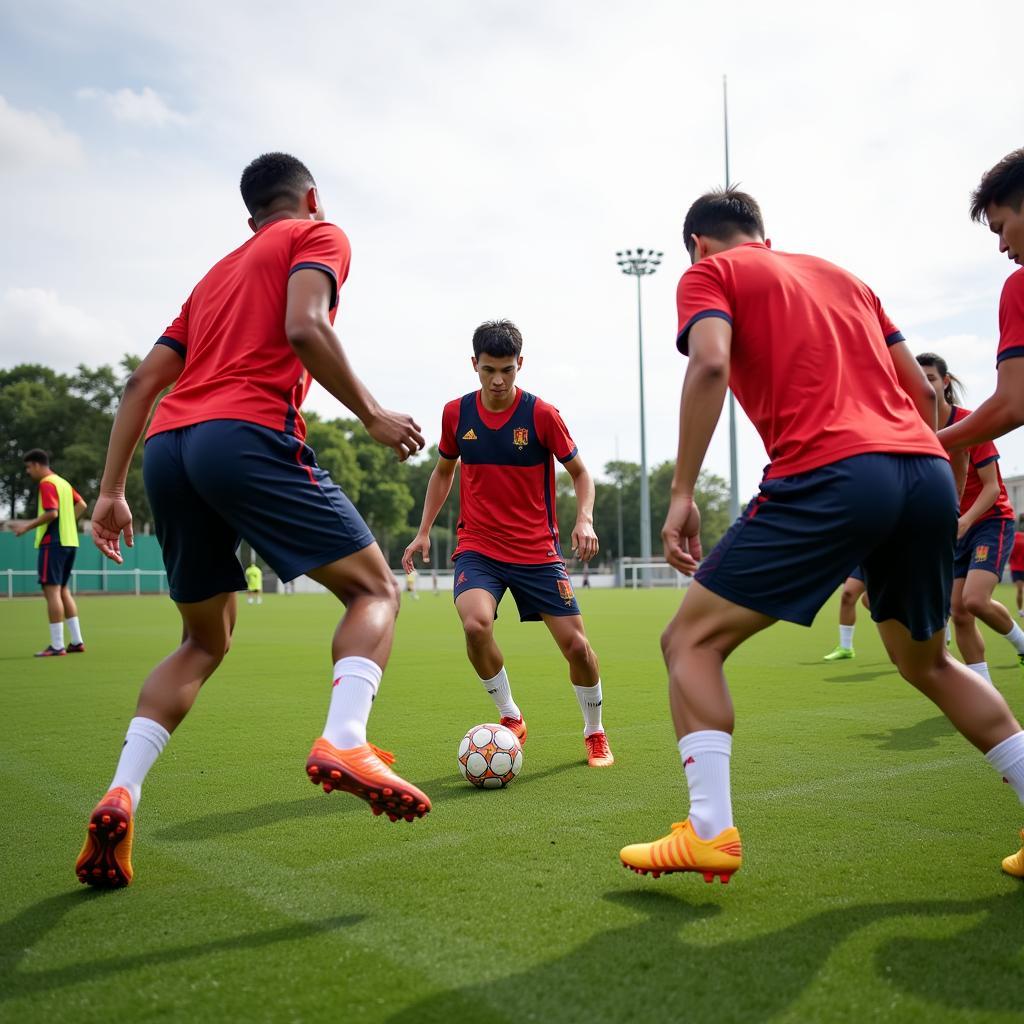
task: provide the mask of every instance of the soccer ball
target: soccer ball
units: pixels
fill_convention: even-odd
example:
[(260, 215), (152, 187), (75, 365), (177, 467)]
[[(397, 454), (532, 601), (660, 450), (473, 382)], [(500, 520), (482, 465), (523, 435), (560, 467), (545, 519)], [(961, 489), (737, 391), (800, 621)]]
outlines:
[(482, 724), (472, 727), (461, 740), (458, 751), (459, 767), (464, 777), (473, 785), (482, 788), (501, 788), (511, 782), (521, 771), (523, 757), (520, 740), (508, 729), (496, 724)]

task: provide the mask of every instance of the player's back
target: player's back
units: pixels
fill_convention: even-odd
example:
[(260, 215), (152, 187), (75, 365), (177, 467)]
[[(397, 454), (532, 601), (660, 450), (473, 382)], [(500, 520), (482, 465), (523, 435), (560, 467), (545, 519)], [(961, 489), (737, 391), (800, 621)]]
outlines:
[(287, 218), (263, 226), (252, 238), (214, 265), (193, 290), (179, 315), (160, 340), (178, 350), (186, 364), (172, 391), (160, 402), (148, 435), (213, 419), (240, 419), (304, 437), (304, 425), (297, 411), (307, 393), (311, 382), (290, 345), (284, 329), (290, 273), (300, 269), (318, 269), (333, 280), (330, 317), (333, 323), (339, 289), (349, 269), (349, 245), (341, 229), (326, 222)]

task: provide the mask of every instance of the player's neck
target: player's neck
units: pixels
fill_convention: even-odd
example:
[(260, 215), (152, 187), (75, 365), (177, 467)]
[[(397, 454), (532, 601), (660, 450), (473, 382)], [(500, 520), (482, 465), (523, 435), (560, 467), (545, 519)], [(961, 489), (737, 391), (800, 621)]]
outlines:
[(940, 397), (937, 404), (937, 419), (939, 430), (948, 425), (953, 414), (954, 406), (946, 401), (945, 399)]
[(486, 389), (480, 389), (480, 397), (483, 407), (489, 412), (498, 413), (506, 411), (512, 407), (515, 403), (518, 395), (518, 388), (514, 386), (506, 393), (499, 396), (494, 395)]

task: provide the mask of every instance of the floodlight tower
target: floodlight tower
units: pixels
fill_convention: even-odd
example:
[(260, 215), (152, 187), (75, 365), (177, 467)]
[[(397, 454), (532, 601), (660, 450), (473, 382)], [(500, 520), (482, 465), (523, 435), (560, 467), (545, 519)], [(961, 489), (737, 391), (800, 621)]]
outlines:
[[(654, 273), (660, 264), (663, 252), (650, 249), (638, 248), (616, 252), (618, 265), (622, 273), (636, 277), (637, 287), (640, 429), (641, 465), (640, 494), (640, 524), (641, 558), (648, 563), (651, 558), (650, 501), (646, 451), (645, 410), (643, 358), (641, 283), (643, 277)], [(648, 576), (645, 570), (642, 577)]]

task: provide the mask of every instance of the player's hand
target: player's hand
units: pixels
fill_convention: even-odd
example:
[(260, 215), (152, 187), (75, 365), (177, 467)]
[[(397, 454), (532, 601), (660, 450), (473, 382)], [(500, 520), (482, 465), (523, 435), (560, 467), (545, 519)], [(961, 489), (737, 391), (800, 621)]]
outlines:
[(664, 525), (661, 532), (663, 543), (664, 555), (668, 563), (684, 575), (692, 575), (702, 557), (700, 534), (701, 523), (699, 510), (692, 497), (674, 496), (671, 501)]
[(572, 549), (577, 558), (584, 562), (588, 562), (598, 553), (599, 545), (598, 539), (591, 522), (583, 520), (577, 520), (571, 535)]
[(29, 531), (30, 527), (26, 525), (22, 525), (15, 527), (11, 527), (16, 537), (21, 537)]
[(120, 542), (122, 533), (127, 547), (133, 547), (132, 513), (124, 497), (101, 496), (97, 499), (92, 518), (92, 532), (94, 543), (102, 554), (118, 564), (124, 564), (120, 549)]
[(368, 432), (375, 441), (392, 449), (400, 461), (404, 461), (411, 455), (423, 449), (425, 445), (425, 439), (418, 424), (408, 415), (382, 409), (365, 424)]
[(972, 524), (967, 521), (966, 517), (962, 516), (958, 519), (957, 536), (958, 540), (962, 539), (964, 535), (968, 532)]
[(411, 573), (415, 570), (414, 561), (414, 556), (418, 551), (424, 564), (429, 564), (430, 539), (429, 535), (425, 536), (417, 535), (404, 551), (402, 558), (402, 565), (406, 573)]

